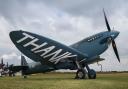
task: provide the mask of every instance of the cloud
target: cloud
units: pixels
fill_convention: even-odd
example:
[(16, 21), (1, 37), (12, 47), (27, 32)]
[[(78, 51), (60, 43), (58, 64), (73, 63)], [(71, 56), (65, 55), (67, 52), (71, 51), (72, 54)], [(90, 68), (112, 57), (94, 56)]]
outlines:
[(16, 53), (13, 53), (6, 55), (7, 54), (3, 55), (4, 60), (5, 59), (12, 59), (13, 57), (17, 57)]
[(8, 61), (9, 65), (12, 64), (16, 64), (14, 65), (19, 64), (20, 66), (20, 56), (19, 56), (14, 52), (7, 54), (3, 54), (0, 58), (3, 58), (4, 63), (6, 64)]
[[(4, 54), (1, 56), (0, 55), (1, 60), (2, 58), (5, 64), (8, 62), (10, 66), (12, 64), (17, 65), (21, 65), (21, 54), (17, 53), (14, 51), (13, 52)], [(26, 56), (25, 58), (27, 62), (27, 63), (31, 63), (33, 61), (28, 58)]]
[(43, 0), (43, 2), (44, 2), (48, 5), (58, 8), (61, 10), (62, 10), (74, 16), (82, 16), (90, 18), (93, 18), (95, 27), (97, 26), (101, 26), (104, 24), (100, 24), (104, 22), (102, 20), (103, 16), (102, 11), (103, 7), (106, 11), (107, 13), (108, 11), (110, 16), (114, 14), (116, 10), (117, 11), (121, 11), (118, 9), (123, 8), (127, 8), (127, 3), (128, 1), (126, 0), (106, 0), (108, 1), (104, 0), (82, 0), (76, 1), (72, 0), (68, 1), (70, 0), (53, 0), (55, 1), (47, 0)]

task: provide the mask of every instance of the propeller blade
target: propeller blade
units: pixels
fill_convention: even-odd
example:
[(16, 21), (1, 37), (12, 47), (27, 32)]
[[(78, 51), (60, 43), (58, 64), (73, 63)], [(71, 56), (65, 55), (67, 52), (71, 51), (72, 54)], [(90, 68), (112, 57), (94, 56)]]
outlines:
[(115, 41), (113, 39), (112, 41), (112, 46), (116, 55), (117, 58), (120, 63), (119, 53), (118, 55), (118, 53)]
[(111, 31), (111, 29), (108, 22), (104, 9), (103, 10), (105, 21), (108, 31)]

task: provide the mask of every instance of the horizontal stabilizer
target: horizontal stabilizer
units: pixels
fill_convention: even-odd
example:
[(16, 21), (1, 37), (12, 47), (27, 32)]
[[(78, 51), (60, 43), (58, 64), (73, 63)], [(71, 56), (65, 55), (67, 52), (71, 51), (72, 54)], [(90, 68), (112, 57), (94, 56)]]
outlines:
[(17, 72), (25, 70), (29, 69), (28, 68), (28, 64), (24, 56), (22, 54), (21, 56), (21, 65), (17, 65), (15, 66), (11, 65), (9, 66), (9, 70), (14, 71), (12, 72)]
[(14, 72), (19, 72), (19, 71), (28, 69), (28, 66), (15, 66), (11, 65), (9, 68), (9, 70), (13, 71)]

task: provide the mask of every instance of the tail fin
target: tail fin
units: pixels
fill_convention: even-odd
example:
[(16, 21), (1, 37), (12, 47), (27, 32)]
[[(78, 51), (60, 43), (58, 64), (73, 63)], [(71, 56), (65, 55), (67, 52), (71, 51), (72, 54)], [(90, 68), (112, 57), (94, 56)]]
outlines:
[(22, 54), (21, 56), (21, 66), (27, 66), (28, 64), (24, 56)]
[(24, 56), (22, 54), (21, 57), (21, 65), (18, 65), (14, 66), (13, 64), (8, 67), (8, 69), (14, 73), (21, 71), (22, 75), (25, 75), (26, 71), (29, 67), (28, 68), (28, 64)]

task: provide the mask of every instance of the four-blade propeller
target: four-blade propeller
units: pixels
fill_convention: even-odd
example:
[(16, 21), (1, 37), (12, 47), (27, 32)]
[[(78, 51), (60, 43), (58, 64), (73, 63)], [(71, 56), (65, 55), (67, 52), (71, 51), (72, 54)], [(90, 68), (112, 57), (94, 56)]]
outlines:
[[(120, 60), (118, 52), (115, 41), (113, 40), (115, 39), (111, 39), (112, 41), (112, 46), (116, 56), (119, 62), (120, 62)], [(111, 31), (110, 25), (109, 25), (106, 14), (105, 13), (104, 8), (103, 10), (104, 16), (106, 25), (109, 32)]]

